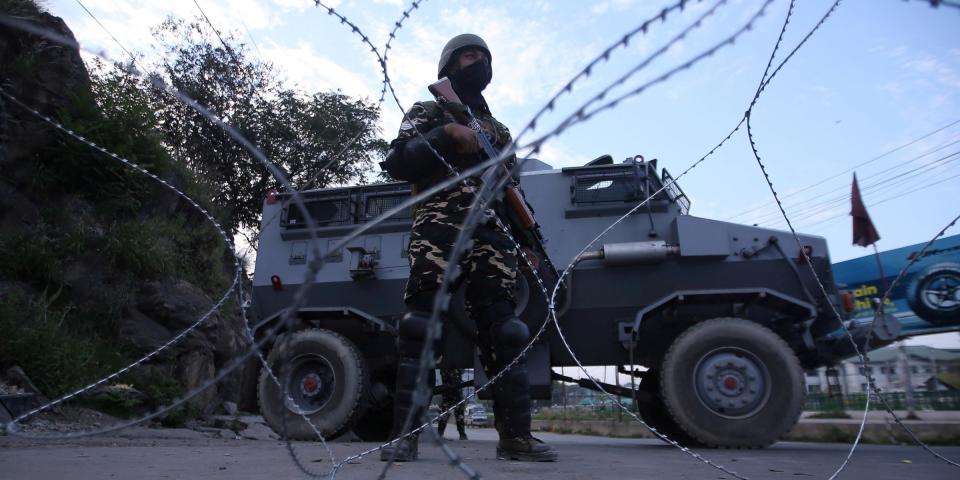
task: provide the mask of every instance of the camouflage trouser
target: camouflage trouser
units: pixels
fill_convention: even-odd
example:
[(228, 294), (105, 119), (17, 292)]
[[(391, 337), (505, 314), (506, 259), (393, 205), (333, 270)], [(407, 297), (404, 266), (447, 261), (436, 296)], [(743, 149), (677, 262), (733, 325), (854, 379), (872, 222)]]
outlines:
[[(442, 395), (440, 407), (441, 412), (445, 411), (463, 400), (462, 389), (458, 387), (452, 388), (444, 388)], [(440, 371), (443, 387), (452, 387), (458, 385), (462, 382), (463, 369), (444, 369)], [(453, 411), (458, 432), (461, 436), (465, 436), (465, 402), (458, 405)], [(448, 422), (449, 414), (443, 414), (438, 419), (438, 431), (442, 435)]]
[[(438, 290), (449, 267), (448, 260), (473, 196), (465, 187), (461, 186), (451, 191), (440, 192), (418, 208), (412, 229), (408, 255), (410, 274), (406, 287), (404, 299), (408, 300), (418, 293)], [(473, 246), (462, 255), (460, 264), (462, 276), (454, 282), (466, 281), (466, 307), (471, 316), (481, 309), (499, 300), (505, 300), (515, 305), (515, 290), (518, 261), (514, 241), (493, 222), (485, 222), (477, 227), (472, 238)]]

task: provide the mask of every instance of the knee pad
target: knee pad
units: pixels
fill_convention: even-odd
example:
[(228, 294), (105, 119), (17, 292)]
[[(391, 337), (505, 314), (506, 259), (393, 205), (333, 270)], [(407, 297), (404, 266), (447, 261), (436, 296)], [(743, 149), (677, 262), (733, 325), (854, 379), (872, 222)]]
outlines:
[(495, 348), (499, 349), (514, 350), (518, 350), (524, 347), (530, 336), (529, 329), (527, 325), (514, 316), (513, 317), (494, 326)]
[(413, 358), (418, 357), (426, 341), (427, 331), (427, 327), (429, 320), (429, 313), (421, 312), (408, 312), (401, 318), (398, 329), (397, 346), (398, 352), (401, 357)]
[[(428, 327), (431, 315), (430, 312), (412, 311), (406, 313), (401, 319), (399, 325), (397, 343), (398, 351), (401, 357), (419, 357), (420, 353), (427, 341), (428, 333)], [(444, 330), (441, 317), (440, 331), (440, 335), (434, 339), (432, 346), (434, 350), (434, 355), (435, 359), (439, 360), (443, 346)]]
[(426, 338), (427, 330), (430, 314), (425, 312), (419, 312), (413, 311), (403, 315), (399, 325), (398, 336), (401, 341), (419, 342), (422, 343)]

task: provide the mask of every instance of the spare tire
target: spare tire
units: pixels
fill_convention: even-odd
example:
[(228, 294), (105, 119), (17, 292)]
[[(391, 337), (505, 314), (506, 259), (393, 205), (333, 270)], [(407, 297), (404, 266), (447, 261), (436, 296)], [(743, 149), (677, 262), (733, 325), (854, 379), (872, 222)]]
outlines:
[(907, 301), (914, 313), (919, 317), (929, 322), (937, 324), (952, 324), (960, 322), (960, 264), (947, 262), (931, 265), (916, 275), (907, 290)]
[(279, 381), (279, 387), (266, 368), (262, 369), (258, 384), (258, 402), (263, 416), (269, 426), (281, 436), (295, 440), (317, 440), (314, 428), (302, 417), (307, 417), (325, 439), (335, 438), (348, 430), (359, 413), (368, 381), (366, 365), (357, 348), (346, 338), (332, 331), (323, 329), (309, 329), (292, 333), (273, 348), (267, 358), (267, 364)]

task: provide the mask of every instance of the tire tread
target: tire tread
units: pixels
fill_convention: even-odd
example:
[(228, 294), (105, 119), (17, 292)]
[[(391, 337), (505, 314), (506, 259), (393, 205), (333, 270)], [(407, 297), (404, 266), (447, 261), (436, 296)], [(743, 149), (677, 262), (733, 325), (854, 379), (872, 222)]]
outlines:
[[(731, 324), (737, 328), (747, 328), (767, 337), (776, 344), (776, 349), (791, 353), (786, 357), (791, 369), (799, 373), (799, 384), (794, 386), (801, 396), (798, 406), (793, 412), (783, 412), (794, 426), (801, 415), (806, 395), (805, 382), (802, 369), (799, 360), (785, 340), (770, 329), (755, 322), (734, 317), (719, 317), (700, 322), (684, 330), (671, 344), (664, 358), (660, 374), (660, 385), (663, 401), (667, 414), (673, 419), (675, 424), (687, 435), (704, 446), (713, 448), (754, 449), (768, 446), (776, 442), (778, 438), (771, 438), (755, 443), (724, 443), (711, 441), (689, 426), (685, 425), (677, 409), (677, 405), (669, 399), (664, 387), (666, 380), (676, 374), (672, 371), (674, 358), (680, 354), (679, 350), (684, 342), (691, 337), (702, 335), (700, 332), (708, 328), (715, 328), (715, 325)], [(781, 379), (771, 379), (776, 382)]]
[[(338, 425), (325, 431), (319, 432), (324, 436), (324, 440), (329, 440), (337, 437), (347, 432), (352, 426), (353, 422), (361, 412), (366, 391), (369, 381), (366, 363), (356, 346), (348, 339), (335, 331), (319, 328), (311, 328), (293, 332), (286, 342), (291, 342), (297, 338), (318, 335), (324, 335), (332, 337), (345, 346), (358, 368), (359, 379), (356, 383), (354, 394), (358, 400), (353, 408)], [(287, 437), (292, 440), (315, 440), (316, 435), (312, 428), (301, 418), (297, 418), (292, 422), (287, 422)], [(265, 383), (274, 381), (269, 376), (262, 364), (258, 381), (257, 396), (257, 403), (269, 425), (279, 436), (283, 437), (283, 428), (279, 425), (273, 425), (267, 415), (264, 405)], [(285, 343), (281, 345), (276, 345), (267, 357), (267, 365), (272, 365), (275, 360), (275, 355), (282, 353), (279, 349), (287, 348), (290, 343)], [(267, 399), (268, 405), (279, 399)]]

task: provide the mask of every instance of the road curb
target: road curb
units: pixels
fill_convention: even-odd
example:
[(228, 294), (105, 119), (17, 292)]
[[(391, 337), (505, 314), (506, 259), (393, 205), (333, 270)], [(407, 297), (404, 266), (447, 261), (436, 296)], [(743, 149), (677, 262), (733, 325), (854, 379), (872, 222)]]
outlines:
[[(656, 438), (650, 431), (636, 421), (596, 420), (533, 420), (531, 429), (538, 431), (632, 438)], [(860, 422), (856, 420), (811, 420), (803, 419), (782, 437), (781, 441), (832, 442), (853, 442), (860, 427)], [(906, 421), (907, 425), (923, 442), (940, 445), (960, 445), (960, 423), (950, 422)], [(878, 421), (870, 421), (865, 425), (862, 442), (878, 444), (902, 444), (913, 443), (911, 437), (893, 421), (882, 419)]]

